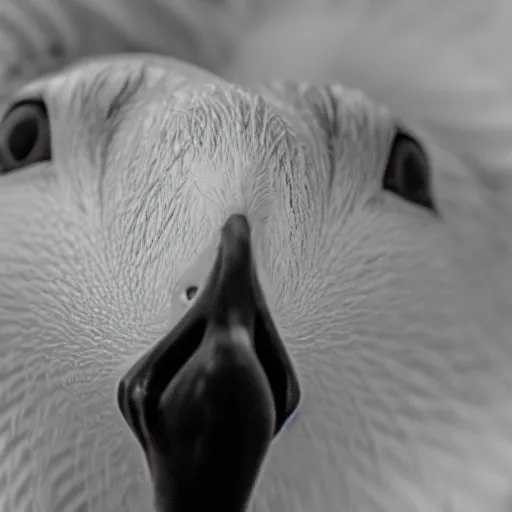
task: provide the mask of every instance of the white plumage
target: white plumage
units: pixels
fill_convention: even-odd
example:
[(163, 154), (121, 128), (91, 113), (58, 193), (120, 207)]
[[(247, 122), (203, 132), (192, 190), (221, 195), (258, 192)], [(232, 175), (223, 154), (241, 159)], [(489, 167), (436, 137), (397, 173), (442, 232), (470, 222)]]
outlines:
[[(12, 30), (18, 5), (2, 0), (5, 45), (3, 98), (19, 85), (11, 73), (22, 48), (42, 51), (48, 33), (64, 44), (62, 58), (133, 49), (166, 52), (178, 32), (164, 29), (176, 12), (204, 36), (199, 49), (185, 45), (168, 50), (241, 82), (277, 75), (314, 82), (338, 82), (363, 89), (419, 133), (433, 157), (436, 193), (444, 218), (438, 221), (379, 190), (379, 182), (394, 128), (390, 113), (354, 91), (332, 87), (344, 135), (333, 142), (340, 159), (330, 168), (327, 142), (309, 102), (326, 100), (320, 91), (306, 97), (303, 86), (255, 88), (265, 101), (204, 72), (160, 57), (121, 57), (82, 65), (28, 86), (21, 94), (43, 93), (52, 120), (53, 162), (0, 177), (0, 508), (1, 512), (151, 511), (151, 493), (140, 450), (122, 420), (115, 404), (115, 385), (134, 359), (170, 329), (184, 310), (179, 300), (185, 280), (201, 283), (212, 260), (207, 257), (223, 220), (234, 211), (246, 212), (254, 225), (259, 271), (275, 317), (300, 374), (305, 396), (298, 415), (274, 444), (255, 494), (254, 510), (292, 512), (424, 512), (507, 512), (512, 500), (512, 372), (512, 291), (510, 214), (512, 105), (509, 92), (512, 69), (506, 54), (511, 7), (501, 2), (393, 3), (386, 8), (363, 2), (317, 8), (307, 4), (278, 22), (278, 6), (266, 3), (259, 14), (248, 5), (224, 11), (193, 2), (168, 8), (163, 2), (123, 4), (42, 3), (33, 8), (29, 32)], [(97, 41), (91, 31), (75, 32), (81, 12), (98, 21), (94, 8), (104, 15)], [(56, 56), (52, 65), (36, 55), (37, 64), (19, 74), (20, 83), (60, 64)], [(52, 32), (45, 21), (65, 20)]]

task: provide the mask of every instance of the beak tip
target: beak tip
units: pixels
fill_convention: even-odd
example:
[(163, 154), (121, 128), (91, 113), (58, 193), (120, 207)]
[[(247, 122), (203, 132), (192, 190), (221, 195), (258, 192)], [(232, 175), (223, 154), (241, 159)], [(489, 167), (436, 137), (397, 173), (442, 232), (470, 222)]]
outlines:
[(237, 238), (248, 238), (250, 235), (250, 226), (247, 217), (241, 214), (231, 214), (228, 218), (224, 224), (222, 230), (223, 235), (228, 235)]

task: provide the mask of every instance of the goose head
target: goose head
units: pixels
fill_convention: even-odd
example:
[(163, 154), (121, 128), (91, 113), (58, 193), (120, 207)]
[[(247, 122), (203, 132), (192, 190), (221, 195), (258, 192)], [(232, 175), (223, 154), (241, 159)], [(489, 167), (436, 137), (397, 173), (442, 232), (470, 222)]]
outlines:
[(283, 83), (244, 89), (195, 68), (168, 59), (122, 56), (83, 63), (27, 85), (3, 107), (0, 138), (0, 449), (1, 510), (183, 512), (205, 506), (236, 512), (250, 510), (298, 512), (435, 510), (448, 495), (467, 512), (503, 497), (510, 444), (493, 442), (506, 439), (506, 409), (497, 406), (510, 400), (508, 362), (487, 315), (471, 301), (465, 264), (472, 258), (461, 252), (431, 192), (429, 160), (421, 144), (387, 110), (356, 90)]

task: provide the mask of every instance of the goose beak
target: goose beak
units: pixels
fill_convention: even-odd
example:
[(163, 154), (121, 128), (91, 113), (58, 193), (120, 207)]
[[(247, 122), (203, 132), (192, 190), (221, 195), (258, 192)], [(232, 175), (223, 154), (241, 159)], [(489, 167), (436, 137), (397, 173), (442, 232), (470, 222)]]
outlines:
[(223, 226), (217, 257), (203, 292), (175, 328), (138, 361), (121, 380), (118, 391), (118, 402), (122, 414), (144, 450), (154, 485), (157, 510), (161, 512), (186, 512), (207, 509), (241, 512), (246, 509), (260, 469), (272, 439), (297, 407), (300, 397), (299, 384), (291, 362), (266, 305), (256, 274), (252, 257), (249, 223), (243, 215), (232, 215)]

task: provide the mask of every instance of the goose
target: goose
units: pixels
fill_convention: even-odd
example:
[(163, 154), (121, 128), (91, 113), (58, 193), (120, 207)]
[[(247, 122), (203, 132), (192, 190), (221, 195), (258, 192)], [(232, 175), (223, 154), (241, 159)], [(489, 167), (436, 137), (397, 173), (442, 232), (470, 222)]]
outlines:
[[(194, 66), (165, 57), (128, 55), (89, 60), (27, 84), (5, 106), (0, 127), (2, 174), (0, 178), (0, 354), (1, 510), (181, 512), (207, 505), (219, 510), (310, 511), (503, 511), (510, 505), (510, 344), (502, 330), (504, 310), (488, 304), (493, 278), (483, 263), (474, 274), (480, 253), (468, 254), (432, 191), (430, 162), (420, 142), (389, 110), (353, 88), (276, 82), (244, 88)], [(463, 200), (470, 197), (456, 185), (451, 191)]]
[[(403, 73), (378, 87), (384, 71), (364, 60), (368, 76), (340, 72), (346, 82), (368, 91), (374, 100), (351, 88), (294, 83), (234, 86), (247, 80), (249, 55), (221, 77), (178, 61), (153, 55), (117, 56), (82, 63), (9, 89), (2, 99), (0, 201), (0, 480), (0, 510), (169, 512), (195, 509), (204, 504), (227, 510), (302, 511), (502, 511), (510, 508), (509, 416), (510, 292), (509, 179), (506, 169), (508, 104), (501, 77), (469, 65), (458, 80), (479, 69), (481, 92), (461, 85), (436, 93), (434, 74)], [(295, 73), (322, 76), (307, 58)], [(468, 132), (450, 116), (454, 112), (468, 122)], [(425, 77), (432, 78), (424, 90), (417, 84)], [(442, 130), (428, 123), (442, 119)], [(276, 356), (271, 368), (264, 354)], [(187, 419), (203, 425), (194, 431)]]

